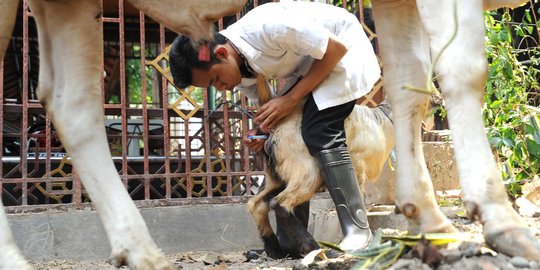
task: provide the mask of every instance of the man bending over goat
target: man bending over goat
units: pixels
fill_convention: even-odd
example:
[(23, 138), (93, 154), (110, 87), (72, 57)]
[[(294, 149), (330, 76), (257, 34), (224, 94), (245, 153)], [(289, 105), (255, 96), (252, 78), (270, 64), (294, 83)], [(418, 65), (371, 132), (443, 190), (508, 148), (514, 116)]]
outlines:
[[(325, 4), (308, 2), (291, 2), (287, 3), (268, 3), (255, 8), (234, 24), (217, 34), (210, 45), (211, 55), (209, 62), (200, 62), (189, 37), (181, 36), (176, 39), (169, 53), (171, 70), (176, 85), (180, 87), (195, 86), (231, 90), (236, 87), (260, 105), (255, 121), (259, 126), (258, 130), (249, 131), (248, 135), (269, 132), (305, 98), (301, 128), (302, 137), (311, 155), (318, 160), (323, 171), (325, 184), (336, 206), (344, 237), (340, 245), (344, 250), (353, 250), (365, 247), (372, 237), (368, 224), (363, 195), (359, 190), (353, 167), (346, 144), (344, 122), (354, 108), (356, 99), (369, 92), (380, 76), (380, 69), (372, 47), (356, 17), (344, 9)], [(281, 89), (273, 92), (274, 99), (266, 101), (261, 88), (267, 88), (267, 79), (285, 79), (287, 84)], [(258, 152), (263, 148), (264, 139), (246, 139), (245, 144)], [(296, 210), (284, 205), (280, 206), (290, 213)], [(262, 235), (266, 245), (271, 240)]]

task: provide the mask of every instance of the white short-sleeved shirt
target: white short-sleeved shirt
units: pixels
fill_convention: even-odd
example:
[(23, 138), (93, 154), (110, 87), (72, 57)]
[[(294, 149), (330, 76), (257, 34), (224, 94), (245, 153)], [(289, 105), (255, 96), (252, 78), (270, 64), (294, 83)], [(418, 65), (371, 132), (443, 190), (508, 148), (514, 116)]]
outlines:
[[(349, 50), (329, 75), (312, 93), (319, 110), (342, 104), (356, 99), (368, 93), (380, 77), (380, 68), (371, 44), (356, 17), (344, 9), (327, 4), (312, 2), (283, 2), (281, 3), (267, 3), (253, 9), (238, 21), (221, 32), (225, 37), (231, 41), (244, 56), (254, 71), (270, 79), (284, 79), (291, 83), (308, 72), (314, 60), (322, 58), (326, 51), (330, 35), (343, 43)], [(256, 80), (243, 78), (241, 84), (236, 87), (257, 103)], [(279, 95), (284, 93), (275, 93)]]

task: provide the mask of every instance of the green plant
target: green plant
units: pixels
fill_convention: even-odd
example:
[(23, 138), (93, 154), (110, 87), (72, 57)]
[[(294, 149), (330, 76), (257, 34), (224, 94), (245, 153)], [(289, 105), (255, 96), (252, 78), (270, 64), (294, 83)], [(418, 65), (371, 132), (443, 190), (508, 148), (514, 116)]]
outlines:
[[(125, 60), (125, 75), (127, 86), (127, 96), (129, 104), (142, 104), (143, 99), (142, 92), (142, 66), (140, 58), (131, 58)], [(152, 103), (152, 97), (150, 89), (152, 89), (152, 72), (155, 69), (149, 66), (144, 66), (145, 73), (146, 87), (147, 91), (146, 98), (147, 103)], [(135, 57), (140, 57), (141, 49), (140, 45), (134, 45), (132, 49)], [(116, 95), (112, 95), (110, 98), (109, 103), (117, 104), (120, 103), (120, 97)], [(147, 49), (146, 55), (151, 55), (151, 51)]]
[[(540, 123), (539, 119), (540, 111), (537, 107), (540, 88), (538, 80), (540, 73), (538, 69), (540, 54), (538, 46), (518, 49), (514, 44), (519, 44), (526, 39), (530, 40), (537, 23), (528, 9), (521, 23), (513, 22), (509, 12), (501, 14), (490, 12), (485, 15), (486, 31), (486, 51), (489, 63), (489, 73), (487, 82), (483, 114), (488, 133), (489, 141), (496, 150), (502, 165), (502, 175), (510, 194), (514, 196), (520, 195), (522, 181), (529, 179), (540, 172)], [(527, 59), (520, 62), (517, 57), (519, 56)]]

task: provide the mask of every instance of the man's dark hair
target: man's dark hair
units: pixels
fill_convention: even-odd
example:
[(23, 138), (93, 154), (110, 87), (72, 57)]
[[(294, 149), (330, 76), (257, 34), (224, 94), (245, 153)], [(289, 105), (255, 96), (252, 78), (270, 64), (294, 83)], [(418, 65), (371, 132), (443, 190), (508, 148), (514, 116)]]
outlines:
[(183, 35), (176, 37), (169, 51), (169, 61), (170, 69), (175, 85), (180, 88), (185, 88), (192, 84), (192, 72), (193, 68), (208, 70), (215, 64), (220, 62), (213, 51), (217, 44), (224, 44), (228, 41), (224, 36), (216, 32), (213, 41), (208, 42), (208, 46), (210, 49), (210, 61), (200, 61), (198, 58), (198, 47), (196, 42), (195, 42), (188, 36)]

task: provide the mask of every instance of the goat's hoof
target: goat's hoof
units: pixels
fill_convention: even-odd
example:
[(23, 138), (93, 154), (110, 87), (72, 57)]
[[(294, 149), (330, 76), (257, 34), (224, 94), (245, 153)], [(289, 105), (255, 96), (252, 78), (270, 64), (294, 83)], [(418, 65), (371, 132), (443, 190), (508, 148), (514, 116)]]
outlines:
[(267, 256), (274, 259), (281, 259), (286, 257), (287, 255), (283, 249), (282, 248), (276, 236), (272, 235), (267, 237), (262, 237), (262, 239), (264, 243), (264, 252), (265, 250)]
[(269, 249), (265, 248), (265, 252), (267, 256), (273, 259), (283, 259), (287, 257), (289, 255), (285, 253), (285, 252), (280, 249), (282, 248), (276, 249)]
[(533, 235), (529, 229), (521, 227), (510, 228), (494, 233), (484, 233), (485, 240), (488, 245), (495, 250), (510, 256), (518, 256), (535, 261), (540, 262), (540, 242)]
[(249, 250), (245, 252), (244, 255), (245, 256), (247, 261), (249, 262), (250, 261), (256, 260), (260, 258), (262, 253), (266, 251), (263, 250)]
[(118, 268), (122, 266), (129, 266), (130, 269), (135, 270), (173, 270), (177, 269), (173, 267), (159, 251), (141, 251), (140, 255), (135, 255), (138, 253), (130, 252), (125, 249), (121, 249), (123, 250), (113, 252), (109, 259), (109, 263), (111, 263), (114, 267)]

